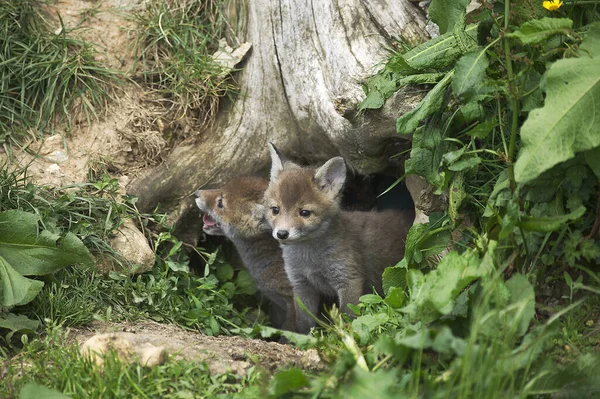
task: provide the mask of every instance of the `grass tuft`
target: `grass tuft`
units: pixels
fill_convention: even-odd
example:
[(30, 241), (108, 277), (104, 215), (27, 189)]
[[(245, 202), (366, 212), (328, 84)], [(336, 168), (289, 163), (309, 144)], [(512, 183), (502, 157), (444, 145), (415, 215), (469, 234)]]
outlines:
[(21, 134), (31, 128), (41, 130), (51, 127), (54, 123), (64, 121), (71, 123), (74, 117), (83, 117), (87, 120), (98, 117), (98, 111), (103, 108), (113, 89), (121, 78), (120, 73), (106, 68), (103, 64), (96, 60), (96, 51), (91, 45), (81, 40), (70, 37), (64, 26), (55, 33), (41, 1), (37, 0), (14, 0), (0, 2), (0, 132), (0, 139), (6, 140), (12, 135)]
[(224, 25), (220, 0), (172, 0), (168, 1), (150, 0), (144, 11), (134, 14), (138, 24), (137, 41), (138, 55), (142, 66), (138, 78), (159, 94), (168, 110), (174, 112), (176, 119), (190, 116), (196, 119), (201, 127), (209, 126), (215, 117), (220, 99), (232, 91), (235, 87), (227, 78), (226, 71), (214, 61), (211, 55), (218, 49), (218, 40)]

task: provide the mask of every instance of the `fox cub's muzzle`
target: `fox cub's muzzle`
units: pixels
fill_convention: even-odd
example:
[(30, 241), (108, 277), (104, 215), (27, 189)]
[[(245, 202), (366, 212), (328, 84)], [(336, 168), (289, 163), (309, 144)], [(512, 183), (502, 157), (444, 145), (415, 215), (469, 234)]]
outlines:
[(281, 239), (283, 240), (288, 238), (289, 236), (289, 232), (286, 230), (278, 230), (276, 233), (277, 238)]

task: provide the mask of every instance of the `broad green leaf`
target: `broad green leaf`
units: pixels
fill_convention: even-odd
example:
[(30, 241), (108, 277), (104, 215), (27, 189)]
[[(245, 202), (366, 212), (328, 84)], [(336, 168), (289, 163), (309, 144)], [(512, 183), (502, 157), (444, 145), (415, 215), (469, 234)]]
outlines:
[(257, 290), (254, 281), (249, 272), (245, 270), (241, 270), (238, 275), (235, 281), (236, 288), (238, 293), (243, 294), (251, 295), (255, 294)]
[(409, 265), (413, 263), (413, 259), (417, 250), (419, 242), (429, 230), (429, 225), (425, 223), (414, 223), (410, 228), (406, 238), (405, 249), (405, 259)]
[(390, 289), (396, 287), (403, 289), (407, 288), (406, 275), (407, 269), (406, 264), (406, 260), (403, 260), (401, 263), (393, 267), (389, 267), (384, 270), (382, 278), (383, 288), (384, 294), (388, 295)]
[(449, 72), (425, 97), (414, 109), (398, 118), (396, 122), (396, 129), (399, 134), (410, 134), (416, 129), (420, 122), (434, 113), (439, 110), (442, 105), (446, 89), (451, 82), (454, 72)]
[(450, 186), (449, 191), (448, 214), (453, 222), (457, 221), (459, 215), (459, 211), (464, 200), (468, 197), (465, 190), (464, 177), (464, 173), (462, 172), (456, 174)]
[(584, 28), (587, 28), (582, 34), (584, 40), (579, 47), (579, 53), (580, 57), (590, 57), (595, 58), (600, 57), (600, 21), (590, 24)]
[(471, 0), (433, 0), (429, 7), (428, 12), (432, 21), (438, 25), (441, 34), (454, 30), (456, 24), (462, 22), (466, 12), (466, 8), (470, 1)]
[(443, 326), (437, 334), (433, 341), (431, 346), (433, 350), (439, 353), (451, 354), (455, 354), (460, 356), (464, 354), (467, 344), (463, 339), (456, 337), (448, 326)]
[(527, 231), (550, 232), (556, 231), (563, 227), (568, 222), (581, 218), (585, 213), (586, 209), (584, 206), (580, 206), (579, 208), (568, 214), (558, 216), (546, 217), (522, 217), (519, 226)]
[(596, 147), (596, 148), (589, 150), (584, 153), (586, 161), (598, 179), (600, 179), (600, 147)]
[(413, 136), (412, 147), (409, 159), (405, 163), (406, 174), (415, 174), (423, 177), (440, 191), (444, 185), (446, 180), (446, 175), (444, 171), (440, 169), (440, 165), (443, 155), (447, 152), (450, 145), (449, 142), (444, 140), (444, 137), (438, 123), (429, 123), (420, 131), (415, 132)]
[(39, 398), (48, 399), (69, 399), (70, 397), (62, 393), (45, 387), (34, 382), (30, 382), (25, 385), (21, 390), (18, 396), (18, 399), (41, 399)]
[(370, 339), (371, 332), (375, 330), (380, 326), (388, 321), (388, 316), (384, 313), (379, 313), (375, 314), (371, 314), (363, 315), (358, 317), (352, 321), (352, 328), (358, 335), (360, 339), (360, 343), (364, 345), (368, 343)]
[(26, 278), (19, 273), (0, 255), (0, 307), (5, 307), (9, 308), (14, 306), (26, 304), (35, 298), (43, 286), (43, 282)]
[(519, 29), (507, 35), (508, 37), (517, 38), (522, 44), (533, 44), (540, 43), (547, 40), (550, 37), (559, 34), (569, 34), (573, 24), (573, 20), (566, 18), (553, 18), (547, 17), (540, 19), (534, 19), (527, 22), (523, 23)]
[(215, 274), (220, 281), (229, 281), (233, 279), (234, 275), (234, 270), (233, 268), (230, 264), (227, 263), (220, 265), (216, 268)]
[(276, 336), (283, 336), (300, 348), (308, 348), (313, 347), (318, 342), (316, 338), (310, 335), (296, 333), (284, 330), (279, 330), (275, 328), (261, 325), (253, 328), (247, 328), (239, 329), (243, 332), (248, 335), (257, 335), (263, 338), (270, 338)]
[(521, 98), (521, 112), (529, 112), (534, 109), (542, 107), (544, 102), (542, 90), (540, 86), (542, 75), (534, 69), (530, 69), (527, 74), (520, 76), (517, 80), (517, 84), (520, 86), (523, 93), (528, 93), (527, 95)]
[(475, 155), (468, 155), (464, 157), (448, 166), (449, 170), (456, 172), (467, 170), (473, 168), (481, 163), (481, 159)]
[(379, 295), (371, 294), (367, 294), (363, 295), (359, 298), (360, 302), (364, 303), (373, 304), (377, 304), (383, 302), (383, 297), (382, 299)]
[(508, 282), (506, 282), (506, 286), (510, 294), (510, 303), (518, 306), (518, 308), (512, 311), (509, 316), (513, 320), (508, 320), (511, 325), (518, 325), (517, 330), (518, 335), (521, 336), (527, 332), (529, 325), (535, 314), (535, 297), (534, 288), (525, 276), (521, 274), (514, 274)]
[(436, 84), (446, 76), (446, 73), (425, 73), (421, 74), (410, 75), (400, 78), (395, 82), (398, 88), (405, 86), (409, 84)]
[(485, 49), (482, 49), (466, 54), (459, 59), (455, 66), (455, 75), (452, 84), (453, 92), (462, 99), (467, 100), (473, 97), (482, 87), (486, 76), (486, 72), (489, 62)]
[(515, 177), (518, 183), (527, 183), (560, 162), (573, 158), (577, 152), (589, 150), (600, 146), (600, 115), (597, 110), (600, 109), (600, 58), (563, 59), (553, 64), (547, 75), (547, 95), (544, 107), (533, 110), (521, 128), (522, 147), (515, 166)]
[(468, 251), (462, 254), (452, 251), (445, 256), (438, 265), (437, 269), (432, 271), (425, 275), (417, 275), (415, 270), (410, 270), (408, 276), (410, 291), (410, 303), (401, 310), (414, 318), (418, 318), (425, 323), (433, 321), (442, 314), (450, 314), (454, 307), (456, 298), (465, 287), (473, 281), (488, 274), (489, 270), (485, 267), (481, 267), (476, 251)]
[(358, 108), (359, 110), (372, 109), (378, 109), (382, 107), (385, 103), (385, 97), (380, 91), (376, 90), (370, 90), (365, 99), (359, 104)]
[(12, 313), (0, 313), (0, 328), (5, 329), (12, 331), (22, 331), (20, 330), (35, 331), (39, 326), (39, 322), (35, 320), (32, 320), (27, 317), (23, 315), (16, 315)]
[(398, 382), (395, 370), (378, 370), (375, 372), (368, 372), (356, 366), (340, 389), (339, 395), (334, 396), (347, 399), (358, 399), (367, 398), (375, 396), (379, 399), (394, 399), (398, 398), (397, 389), (396, 389)]
[(68, 233), (63, 237), (45, 230), (38, 234), (38, 216), (27, 212), (11, 210), (0, 214), (0, 255), (13, 267), (15, 271), (23, 275), (34, 275), (38, 276), (52, 273), (69, 265), (76, 264), (92, 265), (93, 261), (92, 256), (82, 242), (73, 233)]
[(384, 300), (387, 305), (395, 309), (401, 308), (404, 305), (406, 298), (403, 288), (397, 287), (393, 287), (389, 289), (388, 294)]
[(417, 71), (422, 72), (437, 70), (441, 70), (453, 64), (460, 56), (474, 50), (478, 47), (477, 42), (477, 25), (473, 24), (466, 27), (465, 32), (449, 32), (428, 41), (418, 46), (401, 56), (394, 57), (397, 58), (402, 57), (403, 64), (396, 62), (399, 65), (407, 65), (403, 69), (399, 67), (397, 72), (404, 74), (413, 74)]
[(466, 132), (467, 134), (473, 137), (480, 138), (486, 138), (497, 125), (497, 121), (493, 119), (486, 121), (477, 125), (472, 129)]
[(271, 382), (270, 387), (271, 395), (277, 398), (305, 387), (309, 386), (309, 380), (302, 370), (297, 368), (291, 368), (277, 373), (276, 373)]

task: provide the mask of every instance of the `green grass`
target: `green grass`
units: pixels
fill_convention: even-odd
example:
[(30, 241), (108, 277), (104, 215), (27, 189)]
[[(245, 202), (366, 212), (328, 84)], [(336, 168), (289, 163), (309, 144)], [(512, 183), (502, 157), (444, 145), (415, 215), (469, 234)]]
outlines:
[(98, 113), (110, 97), (114, 87), (123, 78), (120, 74), (107, 68), (95, 59), (96, 51), (90, 44), (70, 36), (63, 26), (62, 33), (55, 34), (47, 16), (44, 12), (43, 2), (36, 0), (13, 0), (0, 2), (0, 129), (1, 133), (0, 138), (6, 141), (12, 137), (22, 135), (29, 129), (42, 131), (59, 121), (71, 122), (74, 117), (82, 116), (88, 120), (98, 117)]
[(63, 329), (51, 327), (43, 339), (33, 341), (25, 345), (21, 353), (12, 359), (0, 359), (0, 397), (16, 397), (23, 386), (30, 382), (34, 381), (75, 398), (207, 398), (222, 394), (232, 394), (255, 382), (259, 376), (250, 369), (246, 377), (232, 373), (212, 377), (206, 365), (180, 360), (169, 360), (165, 364), (150, 368), (135, 364), (129, 365), (123, 364), (113, 352), (104, 357), (104, 366), (100, 368), (91, 363), (87, 358), (80, 355), (77, 345), (67, 343), (66, 335)]
[(148, 2), (145, 10), (135, 14), (135, 19), (139, 27), (137, 33), (137, 46), (141, 69), (139, 79), (152, 89), (161, 95), (163, 103), (168, 110), (173, 111), (175, 119), (190, 116), (195, 118), (200, 126), (208, 126), (215, 117), (220, 99), (235, 89), (220, 65), (214, 62), (211, 56), (218, 48), (218, 42), (225, 25), (222, 13), (223, 0), (179, 0), (169, 1), (153, 0)]

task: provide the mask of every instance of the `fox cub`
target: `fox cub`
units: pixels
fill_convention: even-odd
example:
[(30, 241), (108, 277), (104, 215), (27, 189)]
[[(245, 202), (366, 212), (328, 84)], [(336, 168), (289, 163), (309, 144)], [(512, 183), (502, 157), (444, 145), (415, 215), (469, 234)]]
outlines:
[[(232, 241), (249, 272), (255, 281), (258, 290), (270, 300), (276, 308), (272, 310), (272, 317), (275, 327), (296, 332), (295, 323), (296, 319), (292, 288), (284, 269), (282, 254), (278, 244), (271, 236), (271, 230), (264, 217), (264, 207), (259, 207), (268, 184), (266, 179), (255, 177), (241, 177), (230, 181), (219, 189), (205, 190), (199, 190), (195, 192), (197, 205), (204, 214), (203, 219), (203, 230), (210, 235), (223, 235)], [(276, 318), (283, 315), (284, 321), (277, 323)]]
[[(340, 210), (340, 195), (346, 179), (346, 164), (341, 156), (331, 159), (318, 169), (300, 167), (283, 157), (270, 142), (272, 163), (270, 184), (265, 193), (264, 204), (267, 208), (266, 217), (272, 228), (272, 235), (281, 245), (286, 271), (294, 289), (294, 294), (300, 298), (310, 312), (317, 314), (321, 298), (334, 297), (341, 311), (352, 315), (347, 305), (358, 303), (360, 296), (373, 290), (382, 291), (381, 281), (383, 270), (401, 260), (404, 254), (405, 238), (414, 218), (412, 211), (350, 212)], [(296, 325), (299, 332), (306, 333), (316, 324), (305, 312), (296, 307)]]

